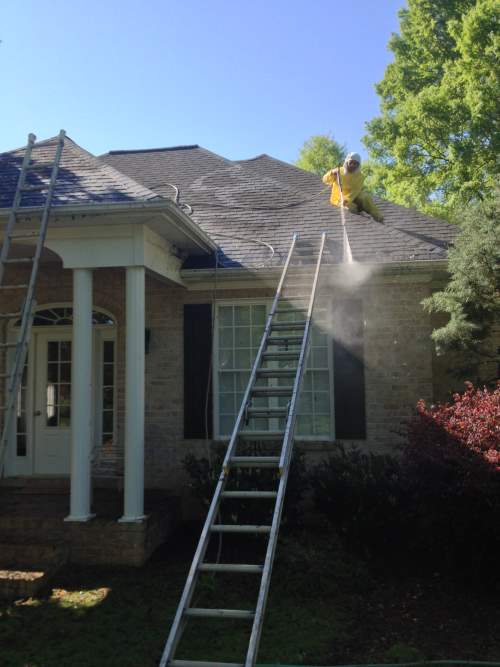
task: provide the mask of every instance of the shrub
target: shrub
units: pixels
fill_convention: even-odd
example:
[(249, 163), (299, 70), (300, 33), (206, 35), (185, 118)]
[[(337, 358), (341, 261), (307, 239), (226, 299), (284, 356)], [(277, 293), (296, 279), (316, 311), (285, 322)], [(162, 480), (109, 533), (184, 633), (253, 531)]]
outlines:
[(455, 395), (452, 403), (428, 407), (422, 400), (417, 404), (417, 414), (407, 425), (407, 444), (403, 451), (402, 465), (409, 485), (415, 520), (415, 545), (421, 552), (440, 553), (448, 560), (477, 567), (486, 567), (498, 557), (500, 546), (500, 386), (494, 390), (478, 389), (468, 382), (464, 393)]
[(350, 545), (369, 555), (384, 549), (390, 544), (393, 549), (403, 540), (406, 533), (408, 506), (408, 498), (399, 460), (395, 457), (381, 454), (365, 453), (354, 447), (347, 450), (343, 445), (337, 443), (330, 457), (315, 468), (311, 476), (314, 505), (317, 512), (325, 517), (332, 529)]

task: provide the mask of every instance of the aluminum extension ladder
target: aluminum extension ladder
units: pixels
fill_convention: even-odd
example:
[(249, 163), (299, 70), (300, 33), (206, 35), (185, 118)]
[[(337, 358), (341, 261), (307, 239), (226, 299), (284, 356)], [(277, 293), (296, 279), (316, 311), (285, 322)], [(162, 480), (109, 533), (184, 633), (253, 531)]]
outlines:
[[(16, 318), (22, 319), (16, 342), (5, 341), (0, 343), (1, 367), (0, 379), (4, 384), (4, 404), (0, 406), (0, 414), (2, 418), (2, 424), (0, 444), (0, 477), (2, 473), (6, 448), (14, 417), (29, 344), (36, 303), (34, 297), (40, 261), (45, 241), (54, 191), (58, 174), (65, 137), (65, 130), (60, 130), (54, 156), (53, 162), (32, 162), (31, 157), (36, 138), (35, 134), (29, 134), (12, 206), (4, 233), (0, 258), (0, 293), (10, 291), (20, 292), (25, 291), (24, 301), (19, 312), (0, 312), (0, 319), (5, 320)], [(35, 192), (43, 192), (45, 196), (39, 229), (33, 231), (15, 231), (18, 214), (23, 206), (23, 196)], [(12, 265), (32, 265), (28, 283), (18, 284), (4, 284), (5, 269)], [(10, 256), (14, 240), (36, 240), (34, 256), (26, 257)], [(9, 371), (9, 351), (15, 348), (15, 356)], [(36, 174), (38, 182), (34, 184), (29, 184), (31, 174)], [(50, 177), (48, 181), (44, 174), (50, 168)]]
[[(257, 657), (269, 589), (292, 453), (299, 393), (305, 366), (320, 269), (323, 257), (326, 235), (322, 234), (310, 291), (306, 297), (283, 297), (284, 290), (304, 290), (304, 285), (287, 285), (287, 278), (292, 260), (297, 252), (298, 234), (294, 235), (246, 389), (225, 456), (221, 472), (174, 620), (160, 662), (160, 667), (254, 667)], [(242, 619), (253, 623), (245, 663), (228, 663), (175, 659), (177, 648), (188, 620), (193, 617)], [(258, 597), (255, 610), (223, 609), (208, 609), (192, 607), (191, 602), (196, 588), (198, 577), (201, 572), (252, 573), (261, 575)], [(264, 564), (229, 564), (204, 562), (210, 538), (214, 533), (232, 533), (268, 534)], [(239, 525), (218, 523), (219, 510), (224, 499), (254, 499), (258, 502), (275, 501), (271, 525)], [(279, 469), (279, 483), (276, 491), (227, 491), (226, 486), (233, 469), (263, 467)], [(247, 434), (254, 438), (277, 435), (281, 443), (281, 456), (237, 456), (238, 444)], [(280, 417), (282, 413), (286, 420), (284, 431), (270, 433), (243, 431), (242, 427), (252, 419)], [(290, 399), (285, 409), (252, 407), (252, 398), (264, 396), (286, 396)], [(292, 386), (266, 387), (255, 386), (259, 378), (294, 378)], [(279, 321), (279, 313), (298, 313), (296, 308), (290, 308), (291, 303), (303, 301), (298, 310), (307, 313), (302, 321), (286, 322)], [(295, 368), (268, 368), (265, 364), (270, 361), (289, 361), (297, 363)]]

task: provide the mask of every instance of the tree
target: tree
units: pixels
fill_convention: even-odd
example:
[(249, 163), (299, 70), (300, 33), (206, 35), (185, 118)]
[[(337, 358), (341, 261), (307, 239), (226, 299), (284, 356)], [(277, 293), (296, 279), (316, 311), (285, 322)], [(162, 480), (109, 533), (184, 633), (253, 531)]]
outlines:
[(488, 340), (494, 324), (500, 322), (500, 190), (496, 189), (493, 199), (473, 207), (465, 214), (460, 222), (462, 230), (449, 254), (448, 266), (451, 277), (446, 287), (423, 301), (424, 308), (429, 312), (441, 312), (449, 315), (449, 320), (447, 324), (433, 331), (432, 336), (438, 353), (456, 350), (467, 352), (467, 367), (462, 370), (477, 372), (481, 364), (500, 361), (496, 350), (488, 350)]
[(343, 162), (347, 151), (346, 146), (337, 142), (330, 134), (325, 135), (316, 135), (309, 138), (304, 144), (299, 152), (299, 157), (295, 163), (296, 166), (307, 171), (322, 175), (335, 166)]
[(363, 140), (375, 165), (370, 175), (369, 186), (397, 203), (414, 206), (427, 212), (451, 217), (454, 212), (467, 204), (490, 197), (498, 172), (497, 156), (500, 146), (500, 135), (498, 125), (498, 100), (500, 96), (499, 32), (500, 6), (496, 0), (408, 0), (408, 8), (400, 10), (400, 34), (394, 34), (388, 45), (394, 54), (394, 60), (387, 68), (383, 79), (376, 88), (381, 100), (381, 115), (367, 123), (368, 132)]

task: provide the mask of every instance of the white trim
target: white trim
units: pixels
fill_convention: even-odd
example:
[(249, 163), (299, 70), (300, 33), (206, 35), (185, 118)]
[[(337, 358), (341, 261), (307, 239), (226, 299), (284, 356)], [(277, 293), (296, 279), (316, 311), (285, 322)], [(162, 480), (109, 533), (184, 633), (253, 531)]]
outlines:
[[(21, 476), (31, 476), (35, 474), (35, 454), (34, 403), (37, 377), (37, 341), (40, 334), (52, 334), (56, 336), (72, 332), (72, 325), (50, 325), (33, 327), (28, 352), (28, 371), (26, 401), (26, 417), (27, 431), (26, 456), (17, 456), (17, 435), (16, 420), (13, 420), (13, 427), (8, 439), (5, 466), (5, 473), (7, 477)], [(115, 439), (117, 432), (117, 393), (116, 389), (117, 371), (117, 318), (112, 312), (104, 308), (93, 305), (92, 311), (104, 314), (113, 320), (113, 325), (96, 324), (92, 325), (94, 357), (93, 372), (95, 390), (92, 405), (93, 419), (96, 426), (93, 430), (94, 440), (94, 449), (101, 446), (102, 434), (102, 420), (99, 406), (102, 401), (102, 397), (99, 393), (100, 368), (99, 359), (102, 354), (102, 344), (104, 340), (113, 340), (115, 345), (114, 382), (115, 389), (114, 396), (114, 422), (113, 426)], [(73, 308), (73, 302), (62, 301), (37, 304), (35, 312), (57, 308)], [(16, 339), (16, 330), (15, 323), (20, 318), (12, 318), (7, 325), (7, 340), (13, 343)], [(9, 349), (8, 358), (9, 367), (12, 363), (14, 352)]]

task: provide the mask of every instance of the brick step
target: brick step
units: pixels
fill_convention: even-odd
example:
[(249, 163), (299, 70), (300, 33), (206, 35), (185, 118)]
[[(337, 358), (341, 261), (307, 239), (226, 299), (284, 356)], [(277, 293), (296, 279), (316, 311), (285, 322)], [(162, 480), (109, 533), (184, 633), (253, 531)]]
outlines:
[(34, 515), (28, 516), (8, 515), (0, 515), (0, 543), (21, 543), (25, 542), (38, 543), (42, 543), (57, 542), (63, 539), (66, 531), (66, 525), (64, 524), (63, 517), (56, 517), (50, 518)]
[(35, 543), (23, 541), (9, 542), (0, 542), (0, 568), (9, 568), (14, 567), (19, 568), (36, 566), (36, 568), (63, 564), (67, 561), (68, 555), (68, 548), (66, 544), (62, 543), (53, 543), (49, 544), (41, 543)]

